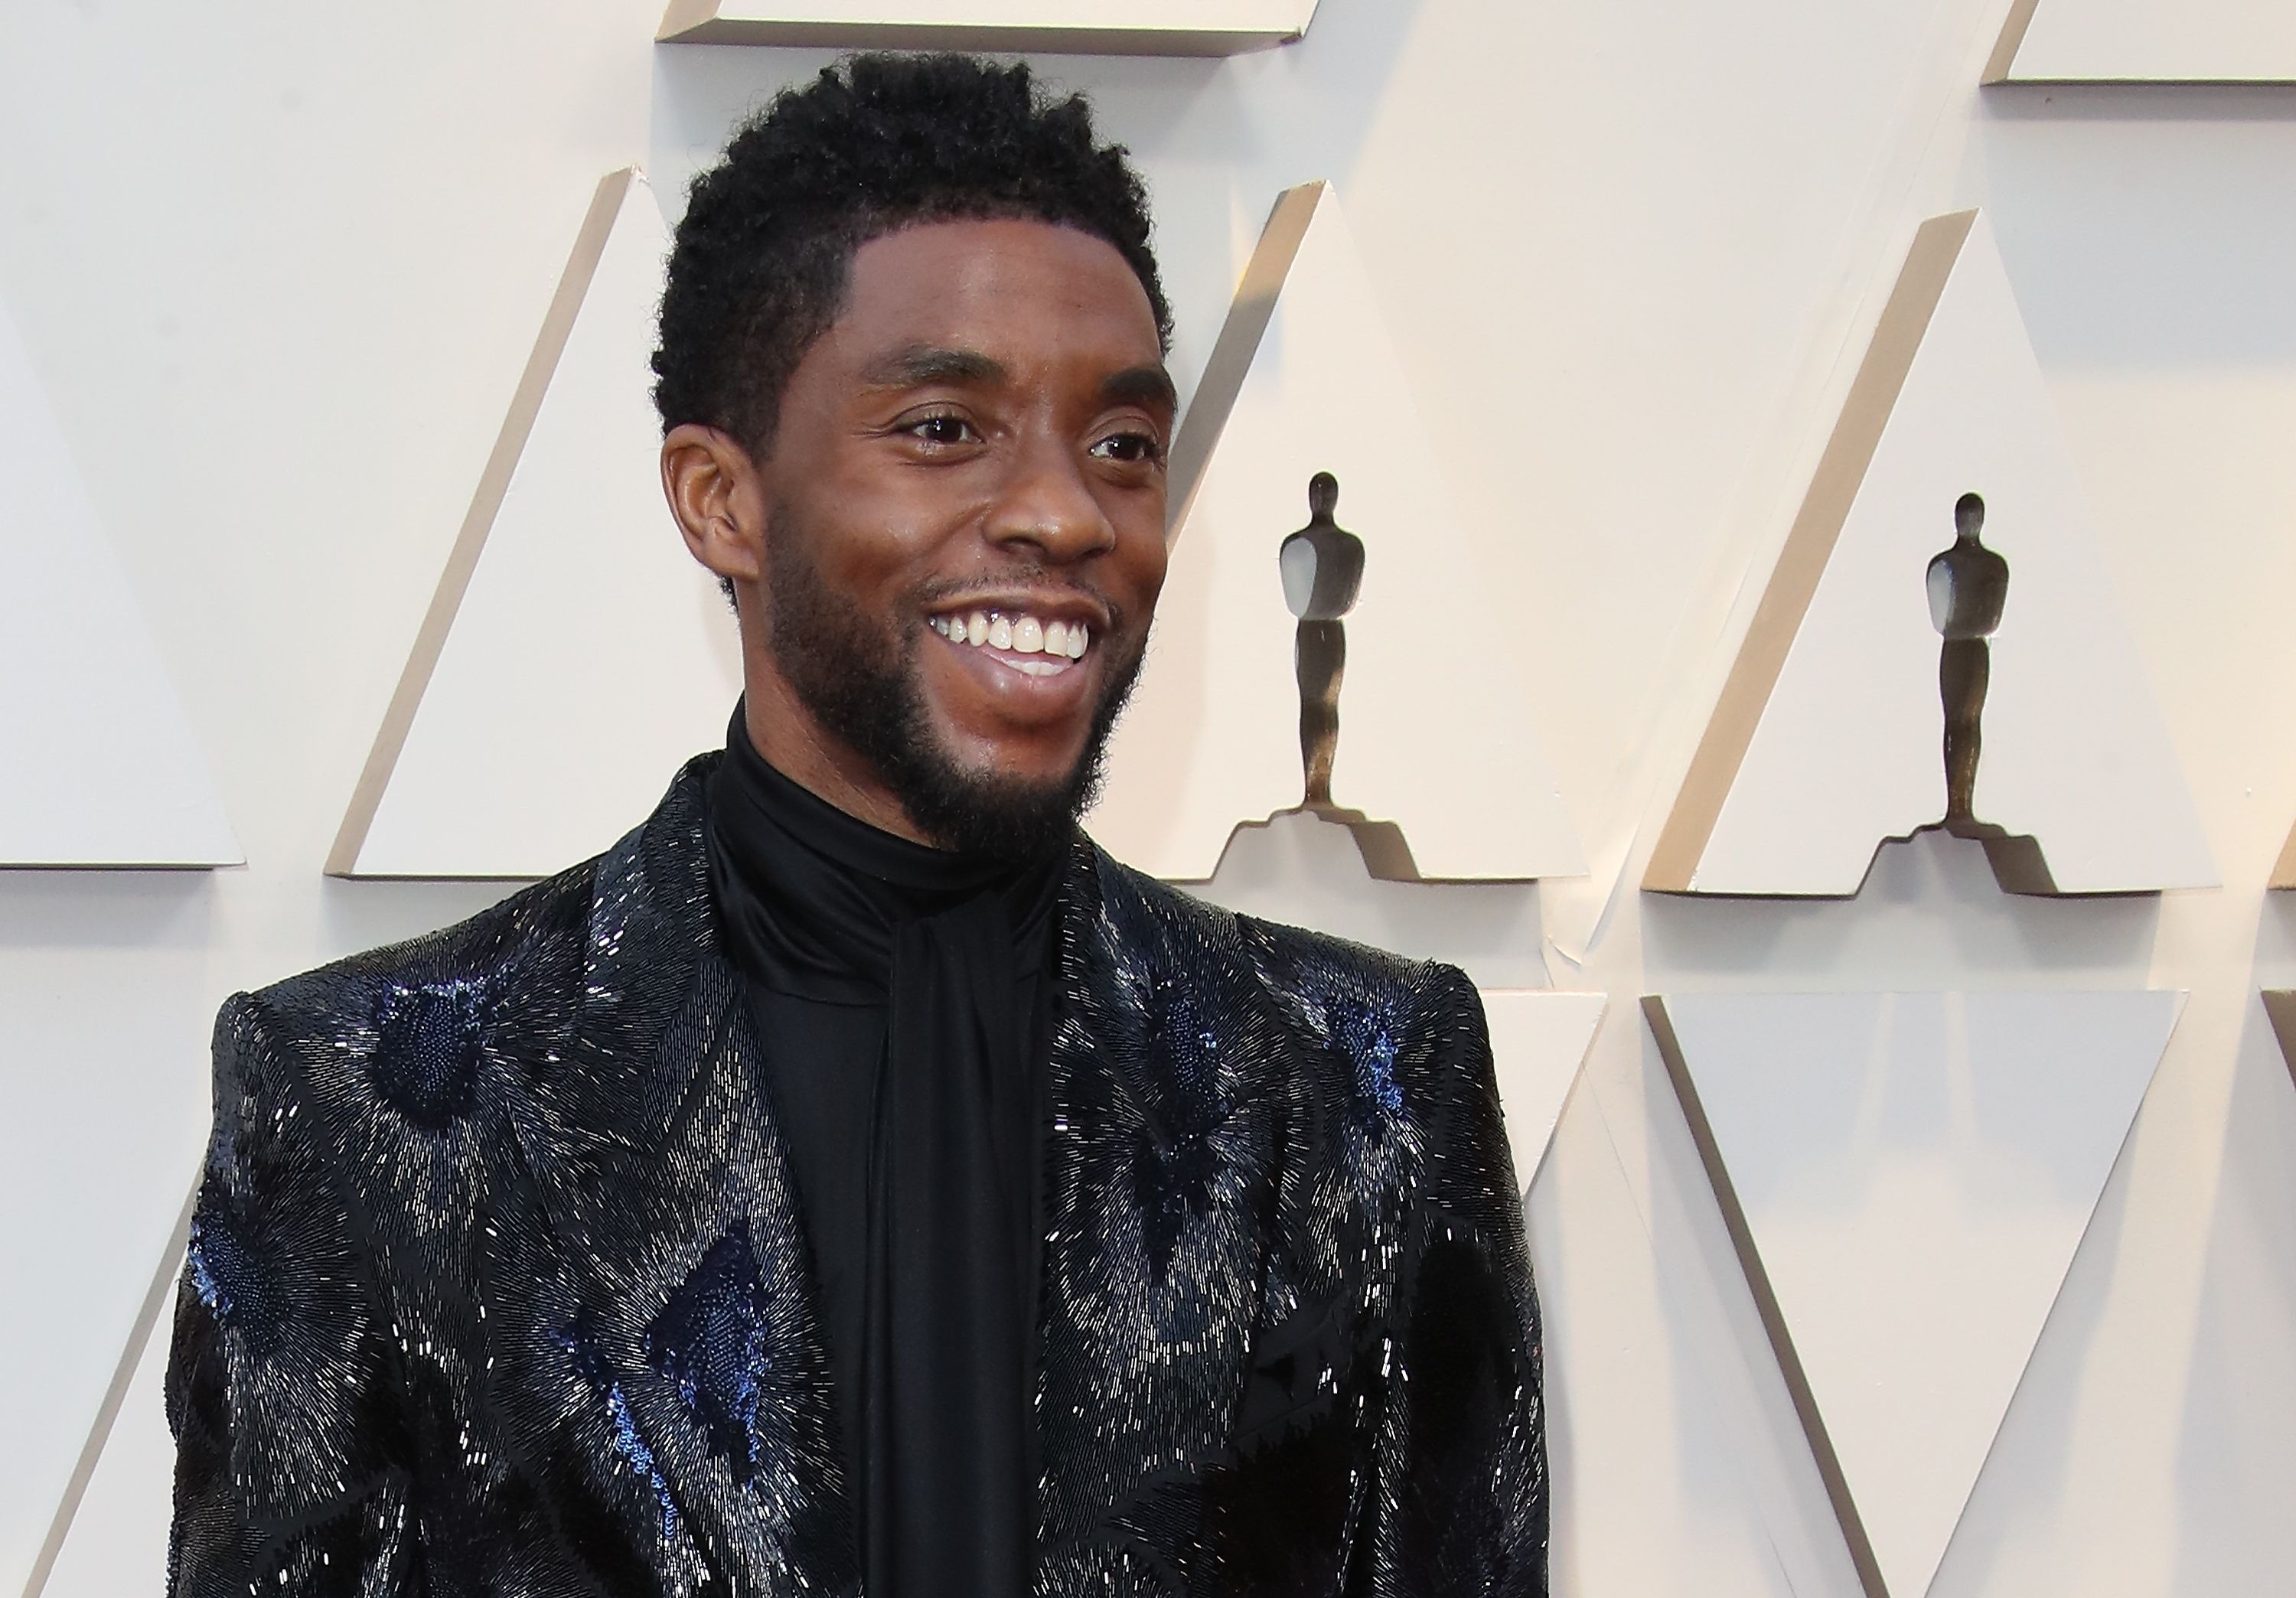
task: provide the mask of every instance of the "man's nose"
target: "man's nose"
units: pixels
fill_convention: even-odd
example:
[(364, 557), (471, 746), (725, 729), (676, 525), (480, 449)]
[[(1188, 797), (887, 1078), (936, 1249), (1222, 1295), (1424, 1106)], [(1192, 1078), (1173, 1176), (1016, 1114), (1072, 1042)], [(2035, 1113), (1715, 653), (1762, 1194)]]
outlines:
[(1038, 559), (1050, 565), (1083, 560), (1114, 546), (1116, 532), (1085, 477), (1085, 466), (1071, 446), (1059, 438), (1039, 438), (1025, 441), (1013, 458), (1013, 467), (986, 522), (988, 537), (1000, 546), (1032, 545)]

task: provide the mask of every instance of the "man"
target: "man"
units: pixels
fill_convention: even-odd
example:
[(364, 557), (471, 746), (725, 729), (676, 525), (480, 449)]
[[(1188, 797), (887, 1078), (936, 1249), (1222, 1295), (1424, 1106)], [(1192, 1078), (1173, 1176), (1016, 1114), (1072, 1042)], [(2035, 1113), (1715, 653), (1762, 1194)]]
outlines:
[(1164, 567), (1167, 326), (1140, 184), (1078, 101), (1047, 102), (1026, 72), (958, 58), (862, 57), (777, 100), (694, 185), (671, 265), (657, 360), (666, 492), (693, 553), (726, 580), (739, 614), (747, 688), (723, 754), (690, 764), (655, 814), (611, 851), (447, 931), (233, 999), (218, 1022), (217, 1130), (189, 1253), (168, 1389), (180, 1455), (171, 1582), (176, 1594), (1543, 1594), (1546, 1511), (1535, 1307), (1480, 1007), (1464, 977), (1216, 911), (1127, 872), (1077, 832), (1103, 741), (1138, 668)]

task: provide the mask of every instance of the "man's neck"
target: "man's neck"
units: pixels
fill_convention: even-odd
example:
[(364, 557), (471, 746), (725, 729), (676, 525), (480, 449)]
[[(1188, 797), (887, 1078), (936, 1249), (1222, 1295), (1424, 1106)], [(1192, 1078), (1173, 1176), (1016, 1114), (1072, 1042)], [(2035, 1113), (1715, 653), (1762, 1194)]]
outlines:
[(752, 663), (745, 676), (744, 725), (753, 748), (768, 765), (821, 799), (868, 825), (911, 842), (937, 848), (915, 825), (904, 807), (857, 753), (821, 729), (779, 673)]

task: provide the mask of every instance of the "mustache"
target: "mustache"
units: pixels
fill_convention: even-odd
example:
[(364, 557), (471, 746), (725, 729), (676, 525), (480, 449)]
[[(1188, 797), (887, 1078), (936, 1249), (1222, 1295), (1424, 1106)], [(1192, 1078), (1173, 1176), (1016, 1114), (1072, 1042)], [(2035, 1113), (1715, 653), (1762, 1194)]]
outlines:
[(1049, 611), (1082, 607), (1096, 613), (1103, 632), (1123, 633), (1129, 619), (1128, 611), (1095, 586), (1037, 565), (969, 578), (942, 579), (922, 586), (911, 594), (911, 604), (918, 610), (933, 611), (973, 604), (985, 608), (1039, 606)]

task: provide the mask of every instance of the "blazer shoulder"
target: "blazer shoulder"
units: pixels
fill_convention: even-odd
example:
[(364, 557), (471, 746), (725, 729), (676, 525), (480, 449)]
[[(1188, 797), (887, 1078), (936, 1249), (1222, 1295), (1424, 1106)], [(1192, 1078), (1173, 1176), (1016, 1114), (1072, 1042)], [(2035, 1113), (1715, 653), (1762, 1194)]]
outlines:
[(1393, 1019), (1398, 1031), (1415, 1029), (1414, 1023), (1480, 1019), (1480, 1003), (1472, 981), (1453, 964), (1410, 958), (1330, 934), (1268, 921), (1213, 905), (1115, 861), (1095, 847), (1095, 875), (1103, 911), (1120, 925), (1152, 921), (1168, 938), (1188, 945), (1198, 960), (1232, 954), (1281, 1009), (1321, 1020), (1332, 1007), (1373, 1010)]
[[(414, 938), (360, 953), (226, 1000), (217, 1018), (213, 1049), (218, 1124), (235, 1102), (247, 1114), (313, 1093), (354, 1118), (372, 1113), (377, 1094), (421, 1120), (439, 1119), (468, 1094), (458, 1084), (468, 1072), (441, 1064), (473, 1053), (469, 1041), (483, 1037), (506, 1043), (547, 1029), (568, 1012), (580, 985), (592, 899), (592, 860), (525, 889), (457, 923)], [(377, 1078), (384, 1061), (397, 1061), (387, 1083)]]
[(1084, 872), (1096, 912), (1121, 934), (1144, 935), (1152, 925), (1159, 939), (1204, 950), (1232, 945), (1237, 937), (1243, 917), (1115, 860), (1095, 844), (1087, 843), (1083, 852)]
[(474, 1142), (458, 1142), (451, 1157), (438, 1154), (435, 1135), (463, 1121), (491, 1126), (516, 1086), (515, 1062), (546, 1055), (580, 995), (591, 897), (586, 867), (572, 868), (448, 928), (364, 953), (226, 1000), (216, 1022), (213, 1053), (213, 1121), (200, 1225), (214, 1234), (265, 1224), (261, 1213), (305, 1215), (312, 1234), (387, 1254), (385, 1217), (416, 1201), (439, 1202), (439, 1184), (477, 1182), (483, 1167)]
[(291, 1028), (336, 1013), (346, 1003), (386, 991), (463, 983), (480, 987), (499, 980), (544, 951), (562, 945), (580, 950), (590, 911), (596, 857), (527, 887), (456, 923), (415, 937), (357, 953), (234, 996), (225, 1005), (225, 1018), (246, 1014)]

